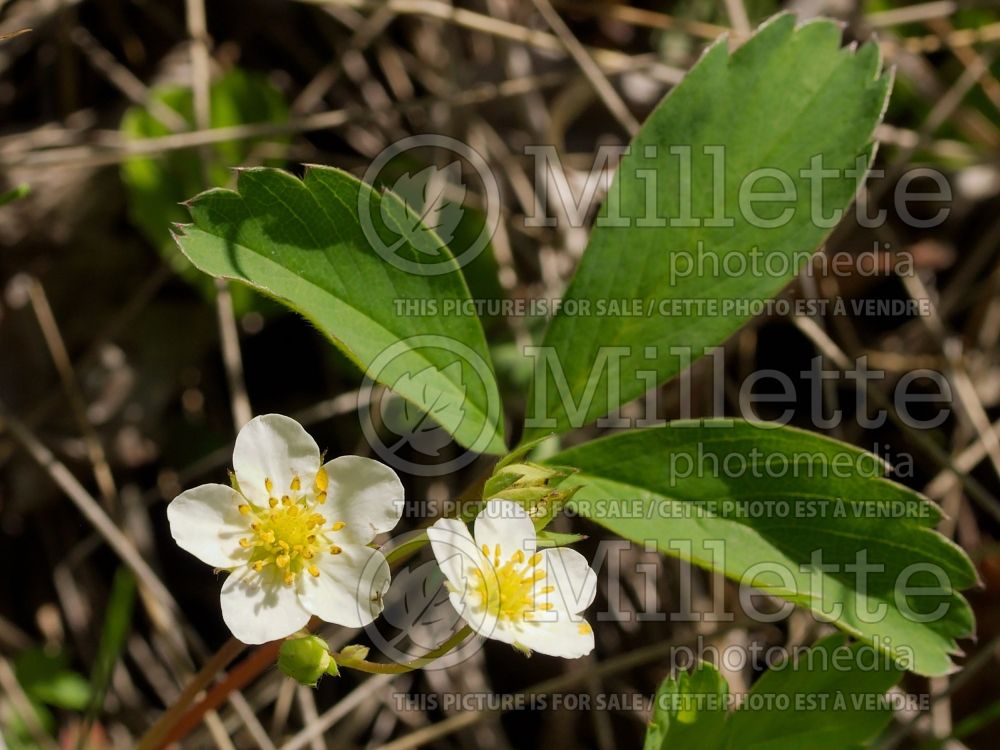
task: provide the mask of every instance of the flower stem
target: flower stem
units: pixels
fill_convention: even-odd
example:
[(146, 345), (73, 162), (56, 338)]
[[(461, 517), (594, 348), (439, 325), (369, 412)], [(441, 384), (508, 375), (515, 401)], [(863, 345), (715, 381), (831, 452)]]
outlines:
[(466, 625), (438, 647), (425, 655), (404, 664), (380, 662), (371, 662), (366, 660), (346, 659), (337, 652), (331, 652), (332, 657), (338, 666), (373, 674), (401, 674), (421, 668), (453, 650), (464, 641), (472, 631), (470, 627)]

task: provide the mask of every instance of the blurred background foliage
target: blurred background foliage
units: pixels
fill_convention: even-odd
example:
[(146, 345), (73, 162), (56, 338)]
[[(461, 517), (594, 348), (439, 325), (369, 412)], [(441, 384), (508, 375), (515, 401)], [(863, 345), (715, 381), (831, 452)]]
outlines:
[[(273, 156), (262, 161), (265, 166), (283, 166), (286, 138), (273, 137), (265, 141), (252, 138), (215, 143), (203, 149), (174, 151), (161, 158), (129, 158), (122, 165), (121, 174), (131, 219), (153, 245), (159, 249), (168, 265), (203, 292), (209, 300), (214, 299), (215, 285), (211, 278), (193, 268), (176, 247), (171, 232), (174, 224), (186, 222), (189, 218), (182, 203), (204, 189), (206, 180), (210, 186), (226, 186), (233, 170), (247, 162), (256, 148)], [(210, 92), (210, 127), (217, 128), (264, 123), (279, 125), (288, 121), (289, 111), (282, 95), (266, 78), (233, 68), (211, 83)], [(178, 130), (189, 130), (195, 127), (194, 104), (191, 88), (175, 85), (166, 85), (149, 90), (149, 104), (128, 108), (122, 119), (120, 131), (126, 139), (135, 141), (165, 136)], [(237, 286), (233, 290), (236, 314), (248, 312), (253, 308), (254, 295), (247, 287)]]

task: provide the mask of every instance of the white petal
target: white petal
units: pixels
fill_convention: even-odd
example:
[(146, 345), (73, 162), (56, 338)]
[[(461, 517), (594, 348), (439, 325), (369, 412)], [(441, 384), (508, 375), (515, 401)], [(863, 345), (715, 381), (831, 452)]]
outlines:
[(518, 503), (509, 500), (491, 499), (477, 517), (474, 526), (474, 534), (476, 545), (480, 547), (487, 546), (492, 557), (497, 545), (500, 545), (502, 561), (507, 561), (516, 550), (521, 550), (528, 555), (533, 554), (536, 546), (536, 535), (533, 524), (527, 513)]
[(222, 568), (233, 567), (246, 559), (246, 554), (239, 545), (239, 539), (249, 533), (249, 520), (238, 512), (239, 505), (245, 502), (244, 498), (230, 487), (219, 484), (206, 484), (187, 490), (172, 501), (166, 509), (172, 535), (178, 546), (194, 555), (207, 564)]
[(449, 583), (449, 600), (462, 618), (478, 633), (488, 638), (497, 638), (497, 619), (480, 607), (479, 597), (471, 587), (474, 580), (474, 571), (478, 569), (488, 576), (496, 575), (492, 567), (484, 558), (464, 523), (454, 519), (440, 519), (426, 530), (432, 549), (439, 566)]
[(404, 489), (396, 473), (389, 467), (375, 460), (357, 456), (342, 456), (327, 463), (323, 466), (328, 478), (327, 502), (317, 508), (332, 522), (341, 521), (346, 524), (342, 538), (346, 541), (358, 544), (367, 544), (378, 534), (392, 530), (400, 520), (403, 509)]
[(315, 560), (321, 575), (315, 577), (303, 572), (299, 597), (301, 603), (309, 612), (326, 621), (347, 627), (362, 627), (371, 623), (383, 609), (383, 597), (390, 585), (390, 569), (384, 557), (380, 551), (361, 545), (343, 545), (341, 554), (325, 554)]
[(279, 639), (289, 635), (304, 627), (310, 619), (310, 614), (300, 603), (294, 586), (285, 586), (279, 576), (267, 569), (261, 575), (246, 568), (229, 576), (222, 587), (221, 600), (223, 619), (235, 637), (246, 644), (259, 644)]
[(497, 617), (478, 607), (478, 597), (471, 593), (471, 590), (467, 589), (462, 591), (449, 592), (449, 599), (452, 605), (474, 632), (483, 637), (511, 644), (517, 639), (515, 634), (505, 629)]
[(558, 612), (545, 613), (556, 617), (553, 621), (529, 623), (517, 629), (514, 640), (533, 651), (562, 658), (578, 658), (590, 653), (594, 647), (594, 634), (589, 624), (577, 615), (571, 615), (567, 612)]
[(541, 567), (547, 573), (541, 584), (545, 586), (553, 586), (555, 590), (549, 594), (545, 600), (553, 604), (557, 610), (564, 610), (573, 614), (581, 612), (592, 604), (596, 594), (597, 576), (584, 557), (578, 551), (565, 547), (559, 547), (543, 550), (542, 555)]
[(451, 584), (453, 589), (462, 592), (469, 583), (468, 571), (473, 567), (479, 567), (482, 561), (482, 555), (464, 523), (454, 519), (439, 519), (426, 531), (434, 555), (442, 572)]
[(264, 480), (271, 479), (276, 497), (288, 493), (293, 477), (298, 476), (304, 488), (311, 487), (320, 466), (321, 456), (317, 444), (299, 423), (288, 417), (277, 414), (268, 414), (254, 418), (241, 429), (234, 444), (233, 467), (242, 493), (257, 505), (266, 505), (268, 498)]

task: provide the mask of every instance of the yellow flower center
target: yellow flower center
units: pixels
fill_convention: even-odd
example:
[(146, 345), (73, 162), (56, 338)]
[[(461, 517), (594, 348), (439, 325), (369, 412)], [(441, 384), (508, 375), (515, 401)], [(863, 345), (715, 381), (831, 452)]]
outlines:
[(240, 547), (250, 551), (249, 566), (259, 573), (272, 568), (279, 574), (286, 585), (291, 585), (304, 570), (316, 578), (321, 574), (315, 560), (324, 552), (335, 555), (341, 553), (342, 549), (331, 541), (331, 535), (346, 527), (343, 521), (329, 523), (324, 515), (316, 511), (317, 506), (325, 503), (328, 478), (322, 467), (315, 477), (311, 490), (303, 492), (300, 477), (293, 477), (287, 492), (280, 497), (275, 497), (273, 482), (267, 478), (264, 483), (269, 498), (267, 508), (248, 503), (239, 505), (239, 513), (251, 517), (252, 536), (240, 539)]
[(498, 543), (492, 553), (487, 545), (483, 545), (482, 550), (486, 558), (483, 565), (471, 568), (471, 590), (478, 598), (478, 608), (504, 621), (514, 623), (532, 620), (536, 612), (553, 610), (554, 606), (551, 602), (540, 601), (555, 590), (554, 586), (538, 586), (546, 576), (545, 571), (538, 568), (543, 556), (538, 552), (527, 558), (522, 550), (517, 550), (505, 561)]

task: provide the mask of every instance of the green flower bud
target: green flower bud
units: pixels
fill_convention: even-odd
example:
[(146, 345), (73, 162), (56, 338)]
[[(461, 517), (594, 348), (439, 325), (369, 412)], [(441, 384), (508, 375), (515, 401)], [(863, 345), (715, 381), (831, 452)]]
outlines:
[(513, 463), (496, 467), (494, 474), (486, 482), (484, 488), (484, 498), (505, 497), (502, 493), (506, 490), (514, 488), (545, 487), (555, 480), (564, 478), (567, 474), (559, 470), (530, 463)]
[(314, 687), (324, 674), (339, 675), (337, 665), (331, 657), (328, 644), (317, 636), (309, 635), (301, 637), (287, 639), (282, 643), (278, 658), (278, 667), (287, 676), (304, 685)]
[(551, 490), (531, 505), (525, 506), (534, 524), (536, 531), (542, 531), (550, 523), (577, 491), (583, 486), (577, 485), (564, 489), (557, 489)]
[(484, 485), (484, 500), (497, 498), (514, 501), (521, 505), (532, 518), (536, 530), (543, 530), (581, 486), (563, 487), (557, 486), (574, 471), (544, 466), (527, 462), (500, 464), (494, 474)]

